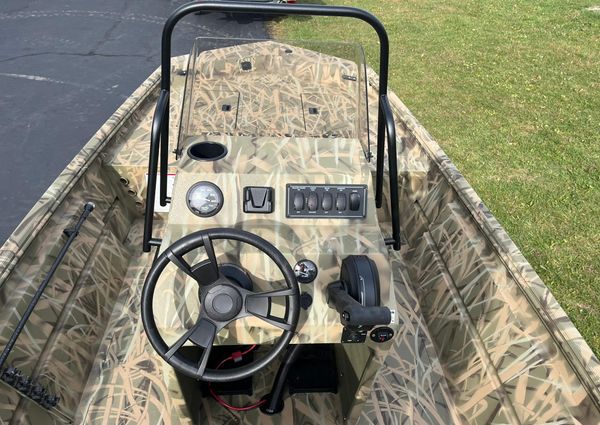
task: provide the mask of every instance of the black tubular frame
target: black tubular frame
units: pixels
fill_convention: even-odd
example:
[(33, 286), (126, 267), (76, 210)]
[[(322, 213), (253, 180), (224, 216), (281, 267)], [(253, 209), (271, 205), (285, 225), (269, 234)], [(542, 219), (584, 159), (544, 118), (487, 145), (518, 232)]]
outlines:
[(160, 245), (161, 240), (152, 238), (152, 231), (158, 163), (160, 157), (160, 180), (159, 197), (160, 205), (164, 206), (170, 201), (167, 196), (168, 151), (169, 141), (169, 108), (171, 65), (171, 40), (174, 27), (184, 17), (192, 13), (207, 12), (248, 13), (257, 14), (325, 16), (355, 18), (368, 23), (376, 32), (379, 38), (380, 48), (378, 132), (377, 137), (376, 208), (382, 207), (383, 193), (385, 139), (387, 133), (390, 194), (393, 232), (392, 238), (386, 238), (386, 244), (392, 245), (395, 250), (400, 250), (400, 227), (395, 125), (392, 111), (387, 98), (389, 57), (389, 40), (383, 24), (371, 13), (357, 8), (341, 6), (329, 6), (306, 4), (276, 4), (230, 1), (199, 1), (182, 5), (172, 13), (165, 23), (162, 34), (161, 57), (161, 89), (152, 123), (150, 154), (148, 172), (148, 180), (143, 241), (143, 252), (149, 252), (152, 246)]

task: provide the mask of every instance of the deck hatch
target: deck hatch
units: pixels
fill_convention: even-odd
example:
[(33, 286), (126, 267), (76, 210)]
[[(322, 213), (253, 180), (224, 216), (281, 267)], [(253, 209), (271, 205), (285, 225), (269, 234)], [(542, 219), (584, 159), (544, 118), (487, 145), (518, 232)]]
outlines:
[(238, 132), (256, 136), (283, 136), (302, 135), (305, 131), (305, 120), (302, 112), (301, 99), (299, 94), (292, 92), (277, 90), (270, 91), (265, 89), (253, 95), (249, 93), (243, 93), (240, 97), (239, 115), (237, 125)]
[(306, 92), (302, 93), (302, 100), (306, 132), (308, 136), (319, 137), (333, 137), (356, 138), (356, 98), (357, 94), (350, 90), (348, 92), (323, 90)]
[(193, 92), (194, 98), (194, 113), (190, 116), (187, 129), (187, 133), (191, 135), (209, 132), (215, 132), (229, 134), (235, 132), (238, 115), (239, 93), (234, 91), (220, 90), (207, 90), (202, 87), (195, 87)]

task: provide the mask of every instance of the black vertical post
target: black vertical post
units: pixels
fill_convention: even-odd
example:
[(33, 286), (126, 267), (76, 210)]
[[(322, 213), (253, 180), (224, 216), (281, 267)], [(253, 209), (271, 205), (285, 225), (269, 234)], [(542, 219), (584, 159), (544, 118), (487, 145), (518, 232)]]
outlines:
[(169, 128), (163, 125), (163, 120), (165, 117), (165, 110), (168, 119), (168, 106), (169, 92), (165, 90), (161, 90), (155, 111), (151, 129), (151, 141), (149, 157), (148, 174), (146, 197), (143, 244), (143, 252), (149, 252), (151, 248), (152, 231), (154, 210), (155, 197), (157, 174), (159, 152), (161, 140), (162, 128)]
[(399, 205), (398, 182), (397, 158), (396, 145), (396, 134), (392, 111), (388, 101), (387, 94), (380, 96), (380, 111), (382, 111), (385, 118), (385, 126), (387, 135), (388, 149), (388, 167), (389, 175), (390, 197), (392, 220), (392, 243), (394, 250), (400, 250), (401, 245), (400, 234), (400, 222)]
[(378, 130), (377, 151), (376, 174), (376, 194), (375, 199), (377, 208), (382, 207), (382, 200), (384, 173), (384, 163), (385, 141), (384, 143), (386, 128), (384, 114), (381, 104), (381, 95), (378, 104)]
[(165, 113), (163, 117), (163, 121), (161, 127), (161, 136), (160, 159), (160, 167), (161, 173), (159, 197), (161, 207), (162, 206), (166, 206), (167, 200), (167, 186), (169, 145), (169, 125), (170, 111), (169, 109), (170, 101), (169, 97), (167, 97), (165, 109)]

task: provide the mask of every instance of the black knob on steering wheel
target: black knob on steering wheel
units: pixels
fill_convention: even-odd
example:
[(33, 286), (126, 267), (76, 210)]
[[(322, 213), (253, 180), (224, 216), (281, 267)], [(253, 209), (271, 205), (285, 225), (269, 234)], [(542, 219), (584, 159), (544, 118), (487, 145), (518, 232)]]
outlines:
[[(211, 382), (227, 382), (246, 378), (267, 365), (288, 346), (295, 332), (299, 315), (299, 287), (292, 269), (282, 253), (270, 243), (258, 236), (242, 230), (221, 228), (216, 228), (196, 232), (179, 239), (164, 251), (153, 264), (145, 282), (142, 293), (142, 319), (145, 330), (152, 345), (162, 358), (176, 369), (190, 377)], [(156, 327), (153, 309), (153, 301), (156, 285), (161, 274), (169, 262), (173, 262), (178, 268), (197, 281), (209, 281), (213, 283), (202, 286), (201, 295), (202, 306), (197, 322), (169, 348)], [(206, 367), (214, 340), (218, 332), (230, 322), (248, 316), (254, 316), (283, 330), (283, 332), (271, 350), (262, 358), (242, 367), (228, 370), (210, 369)], [(266, 292), (252, 292), (241, 287), (220, 272), (211, 241), (224, 239), (234, 240), (252, 245), (270, 257), (283, 274), (288, 288)], [(199, 267), (192, 267), (184, 260), (183, 255), (199, 247), (204, 247), (209, 259)], [(188, 340), (203, 349), (200, 361), (196, 362), (177, 352)], [(284, 320), (270, 315), (272, 301), (274, 297), (286, 297), (287, 308)]]

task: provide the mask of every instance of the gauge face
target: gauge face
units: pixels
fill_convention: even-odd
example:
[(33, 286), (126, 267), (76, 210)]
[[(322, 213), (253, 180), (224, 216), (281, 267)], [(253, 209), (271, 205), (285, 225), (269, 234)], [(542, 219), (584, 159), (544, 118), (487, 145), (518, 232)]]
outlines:
[(221, 190), (213, 183), (203, 181), (196, 183), (188, 190), (186, 201), (189, 209), (196, 215), (202, 217), (209, 217), (214, 215), (222, 208), (223, 202), (223, 196)]

